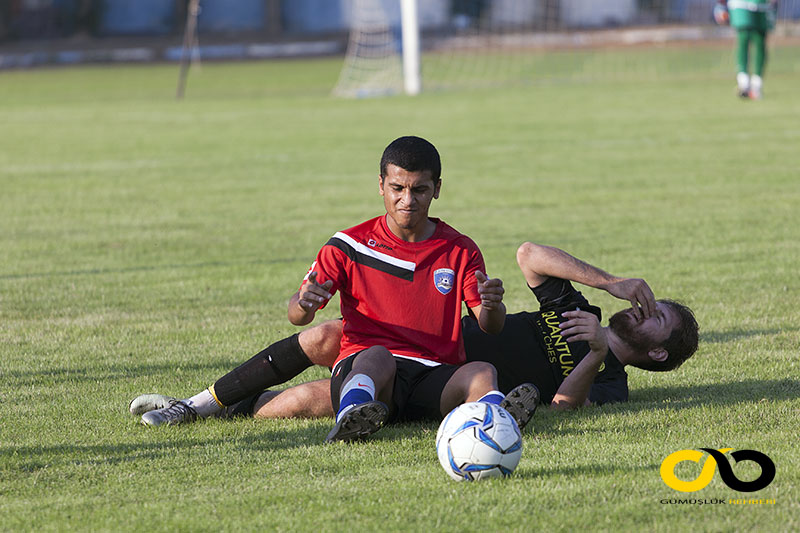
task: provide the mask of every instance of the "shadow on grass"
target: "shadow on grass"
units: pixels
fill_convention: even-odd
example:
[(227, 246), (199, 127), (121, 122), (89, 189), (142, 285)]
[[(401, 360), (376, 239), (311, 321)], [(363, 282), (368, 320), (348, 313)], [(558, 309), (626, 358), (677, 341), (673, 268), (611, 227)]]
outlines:
[[(170, 440), (155, 442), (100, 444), (65, 444), (18, 446), (0, 446), (0, 456), (13, 457), (16, 463), (10, 469), (20, 472), (31, 473), (60, 464), (95, 465), (113, 465), (131, 462), (144, 462), (174, 457), (184, 454), (188, 462), (198, 453), (205, 455), (205, 450), (232, 444), (232, 437), (207, 438), (201, 435), (186, 436), (187, 428), (183, 427), (156, 428), (140, 428)], [(265, 430), (261, 428), (245, 435), (238, 434), (233, 440), (237, 448), (252, 453), (264, 451), (276, 451), (311, 445), (321, 444), (325, 434), (316, 428), (293, 428), (287, 427), (276, 430)]]
[[(792, 379), (774, 380), (747, 380), (736, 382), (639, 388), (632, 391), (630, 402), (564, 412), (541, 407), (533, 419), (533, 433), (543, 435), (559, 435), (583, 433), (595, 431), (582, 425), (583, 421), (600, 421), (607, 416), (631, 413), (689, 409), (699, 406), (728, 406), (744, 403), (758, 403), (762, 401), (789, 400), (800, 397), (800, 381)], [(54, 463), (111, 465), (137, 461), (150, 461), (173, 457), (184, 452), (190, 457), (199, 451), (232, 444), (231, 437), (206, 437), (197, 433), (205, 422), (199, 422), (191, 427), (137, 428), (152, 433), (153, 440), (138, 443), (30, 445), (26, 446), (0, 445), (0, 456), (14, 458), (13, 470), (26, 473), (48, 468)], [(255, 422), (243, 432), (237, 431), (233, 441), (238, 449), (255, 453), (272, 452), (310, 446), (321, 446), (331, 419), (322, 420), (322, 427), (298, 427), (288, 423), (271, 424)], [(418, 439), (426, 432), (432, 441), (438, 427), (437, 422), (391, 424), (364, 442), (343, 445), (353, 447), (368, 446), (410, 438)], [(545, 475), (579, 473), (612, 473), (617, 467), (585, 466), (533, 470), (525, 473), (524, 477), (540, 477)], [(65, 371), (65, 378), (74, 379), (74, 370)], [(166, 369), (174, 370), (174, 364), (164, 365), (160, 372)], [(566, 420), (577, 423), (566, 427), (561, 423)], [(652, 467), (644, 466), (634, 470), (646, 470)], [(204, 368), (206, 364), (198, 364), (196, 368)], [(226, 420), (211, 423), (228, 423)]]
[[(536, 414), (533, 421), (536, 433), (553, 435), (576, 434), (594, 431), (580, 425), (581, 421), (599, 420), (607, 416), (631, 413), (644, 413), (662, 411), (678, 411), (703, 406), (731, 406), (744, 403), (756, 404), (765, 401), (775, 401), (790, 400), (800, 397), (800, 381), (792, 379), (779, 380), (747, 380), (736, 382), (715, 383), (698, 385), (681, 385), (638, 388), (631, 391), (629, 402), (610, 404), (604, 406), (583, 408), (565, 412), (545, 408)], [(573, 427), (564, 427), (562, 423), (565, 419), (578, 423)]]
[(562, 466), (549, 468), (537, 467), (530, 468), (526, 467), (521, 467), (514, 472), (513, 477), (516, 479), (526, 479), (549, 478), (553, 476), (584, 476), (611, 475), (624, 473), (643, 472), (651, 472), (658, 469), (659, 465), (654, 464), (622, 467), (618, 465), (599, 464), (568, 466)]
[(634, 389), (630, 395), (630, 402), (625, 406), (630, 410), (647, 410), (655, 408), (682, 409), (702, 405), (711, 405), (724, 406), (749, 402), (758, 402), (764, 400), (785, 400), (800, 397), (800, 380), (787, 379), (761, 380), (751, 379), (733, 382), (715, 383), (695, 385), (676, 385), (660, 387), (647, 387)]
[[(32, 445), (0, 444), (0, 457), (12, 460), (3, 468), (25, 474), (66, 465), (89, 465), (104, 466), (140, 462), (144, 468), (152, 468), (152, 462), (183, 456), (183, 460), (190, 462), (199, 456), (205, 461), (210, 449), (217, 453), (220, 448), (228, 448), (232, 454), (256, 455), (287, 451), (299, 448), (319, 446), (321, 454), (331, 453), (336, 454), (344, 450), (356, 454), (371, 453), (384, 442), (400, 441), (405, 439), (434, 438), (439, 423), (431, 421), (392, 424), (364, 440), (355, 442), (326, 444), (323, 440), (334, 423), (332, 418), (301, 422), (285, 420), (258, 421), (245, 416), (227, 420), (211, 419), (187, 425), (151, 428), (143, 427), (133, 417), (120, 417), (121, 425), (130, 427), (128, 442), (93, 444), (67, 443)], [(230, 424), (233, 428), (224, 436), (218, 436), (219, 427)], [(317, 466), (321, 469), (335, 471), (346, 466)], [(139, 442), (130, 442), (140, 437), (147, 439)], [(214, 432), (214, 437), (208, 436), (207, 432)], [(120, 430), (116, 424), (112, 430)]]
[[(684, 385), (642, 388), (632, 392), (630, 402), (564, 412), (543, 408), (534, 417), (534, 433), (542, 435), (559, 435), (588, 432), (580, 422), (597, 420), (622, 413), (652, 412), (662, 410), (679, 410), (708, 405), (725, 406), (743, 403), (757, 403), (765, 400), (788, 400), (800, 397), (800, 381), (791, 379), (775, 380), (752, 380), (701, 385)], [(109, 465), (165, 459), (184, 453), (189, 459), (198, 453), (205, 454), (205, 450), (232, 444), (231, 437), (205, 437), (196, 433), (201, 421), (194, 427), (139, 428), (151, 433), (152, 437), (167, 440), (136, 443), (30, 445), (26, 446), (0, 445), (0, 456), (15, 459), (11, 469), (18, 472), (29, 473), (48, 468), (54, 463)], [(321, 446), (328, 427), (297, 427), (287, 423), (271, 428), (256, 422), (243, 433), (238, 431), (233, 441), (237, 449), (255, 453), (272, 452), (310, 446)], [(355, 443), (345, 445), (351, 447), (380, 445), (381, 441), (394, 441), (409, 438), (416, 439), (426, 432), (432, 440), (438, 426), (436, 422), (394, 424), (370, 437), (365, 444)], [(611, 473), (618, 471), (618, 466), (588, 465), (556, 468), (539, 468), (518, 473), (527, 478), (555, 475)], [(573, 427), (565, 427), (562, 423), (566, 418), (578, 424)], [(640, 466), (628, 470), (651, 470), (653, 466)]]

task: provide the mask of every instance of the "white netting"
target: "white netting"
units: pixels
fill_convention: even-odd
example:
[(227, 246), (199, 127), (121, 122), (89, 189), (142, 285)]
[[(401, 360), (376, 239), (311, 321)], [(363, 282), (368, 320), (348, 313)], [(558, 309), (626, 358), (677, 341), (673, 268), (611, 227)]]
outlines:
[(354, 0), (352, 4), (351, 23), (351, 31), (344, 66), (334, 92), (336, 96), (357, 97), (364, 97), (390, 94), (401, 91), (403, 86), (401, 49), (399, 31), (399, 22), (394, 21), (386, 2), (379, 0)]
[[(674, 58), (666, 55), (663, 63), (653, 64), (650, 55), (638, 53), (642, 47), (672, 43), (731, 37), (730, 29), (714, 26), (711, 17), (712, 0), (418, 0), (419, 21), (421, 37), (423, 91), (446, 88), (490, 86), (567, 79), (626, 78), (665, 78), (682, 69), (695, 68), (699, 71), (727, 73), (731, 67), (731, 53), (721, 53), (715, 57), (694, 57), (687, 63), (686, 51), (677, 51)], [(351, 31), (345, 62), (334, 95), (358, 97), (400, 93), (403, 89), (399, 0), (349, 0)], [(800, 16), (800, 0), (781, 0), (777, 34), (788, 27), (797, 31), (796, 21)], [(627, 47), (623, 53), (606, 54), (608, 47)]]

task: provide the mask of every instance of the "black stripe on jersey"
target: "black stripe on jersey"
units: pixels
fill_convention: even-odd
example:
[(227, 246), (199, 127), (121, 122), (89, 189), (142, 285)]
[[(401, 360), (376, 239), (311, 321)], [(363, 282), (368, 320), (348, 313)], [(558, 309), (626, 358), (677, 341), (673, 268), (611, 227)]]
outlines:
[(344, 252), (349, 258), (357, 263), (383, 272), (407, 281), (413, 281), (414, 272), (391, 264), (359, 252), (348, 243), (336, 237), (332, 237), (326, 244), (337, 248)]

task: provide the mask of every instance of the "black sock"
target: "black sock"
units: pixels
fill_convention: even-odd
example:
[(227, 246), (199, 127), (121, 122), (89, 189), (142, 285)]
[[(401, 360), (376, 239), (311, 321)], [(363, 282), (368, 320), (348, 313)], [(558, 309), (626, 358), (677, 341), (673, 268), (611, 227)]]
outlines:
[(223, 405), (230, 406), (268, 388), (285, 382), (293, 378), (309, 367), (313, 365), (299, 344), (299, 335), (296, 334), (272, 344), (235, 369), (216, 381), (212, 387), (217, 400)]
[(217, 415), (221, 418), (250, 417), (254, 415), (254, 408), (256, 403), (263, 393), (264, 392), (259, 392), (248, 397), (228, 407), (226, 407)]

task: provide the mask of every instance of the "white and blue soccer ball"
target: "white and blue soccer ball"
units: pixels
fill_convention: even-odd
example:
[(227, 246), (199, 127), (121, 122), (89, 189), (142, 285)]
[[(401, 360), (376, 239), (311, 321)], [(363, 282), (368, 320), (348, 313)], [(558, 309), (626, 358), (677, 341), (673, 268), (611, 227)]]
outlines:
[(466, 480), (470, 481), (510, 475), (518, 465), (522, 451), (522, 437), (516, 423), (508, 412), (498, 406), (482, 402), (470, 402), (458, 406), (445, 417), (439, 427), (436, 438), (436, 448), (440, 463), (449, 476), (455, 480)]

